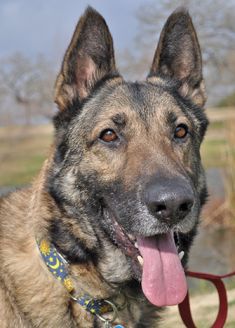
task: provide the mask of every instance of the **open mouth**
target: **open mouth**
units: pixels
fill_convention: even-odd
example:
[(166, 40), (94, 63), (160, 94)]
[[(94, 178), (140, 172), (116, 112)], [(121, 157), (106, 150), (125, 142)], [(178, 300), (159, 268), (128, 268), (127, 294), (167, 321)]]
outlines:
[(106, 220), (110, 225), (112, 233), (112, 238), (115, 244), (131, 259), (133, 271), (136, 279), (141, 280), (142, 289), (147, 299), (153, 304), (157, 306), (162, 306), (175, 305), (181, 303), (185, 297), (187, 292), (187, 285), (184, 270), (181, 261), (184, 255), (184, 253), (179, 247), (174, 237), (173, 232), (164, 233), (148, 237), (144, 236), (134, 236), (126, 233), (122, 226), (117, 222), (113, 214), (105, 207), (103, 210), (103, 214)]

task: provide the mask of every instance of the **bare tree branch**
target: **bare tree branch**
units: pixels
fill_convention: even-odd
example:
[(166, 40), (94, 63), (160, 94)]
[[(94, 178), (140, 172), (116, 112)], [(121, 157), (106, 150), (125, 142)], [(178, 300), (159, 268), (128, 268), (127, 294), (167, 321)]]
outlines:
[(38, 56), (35, 60), (31, 60), (20, 53), (17, 53), (9, 57), (1, 59), (0, 64), (0, 110), (1, 117), (7, 116), (3, 112), (9, 111), (11, 106), (14, 106), (14, 115), (12, 115), (13, 121), (17, 122), (20, 118), (24, 120), (25, 124), (32, 124), (32, 118), (38, 119), (41, 117), (47, 118), (52, 115), (53, 103), (53, 86), (55, 74), (51, 64), (42, 56)]
[[(186, 0), (182, 0), (180, 4), (188, 9), (193, 19), (198, 35), (202, 50), (206, 79), (208, 83), (211, 97), (211, 102), (215, 99), (213, 93), (217, 94), (218, 84), (222, 83), (221, 74), (227, 77), (229, 76), (230, 83), (233, 83), (235, 89), (235, 77), (231, 78), (231, 61), (228, 60), (229, 54), (235, 51), (235, 22), (234, 18), (235, 8), (235, 0), (222, 1), (218, 0), (206, 0), (202, 1)], [(122, 67), (130, 78), (136, 78), (136, 75), (143, 76), (151, 62), (160, 32), (168, 16), (180, 5), (178, 0), (162, 0), (158, 1), (147, 2), (138, 9), (136, 16), (139, 24), (139, 28), (136, 37), (136, 45), (134, 50), (130, 49), (125, 50), (121, 55), (122, 61)]]

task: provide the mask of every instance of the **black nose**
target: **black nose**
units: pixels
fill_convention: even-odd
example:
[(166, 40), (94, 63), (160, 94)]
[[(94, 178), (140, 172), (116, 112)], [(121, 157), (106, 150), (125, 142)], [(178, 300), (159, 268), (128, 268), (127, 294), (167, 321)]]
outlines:
[(194, 196), (193, 191), (190, 185), (184, 178), (176, 177), (170, 179), (161, 177), (157, 179), (152, 180), (147, 186), (146, 191), (146, 204), (151, 214), (157, 218), (158, 220), (163, 221), (169, 224), (174, 224), (185, 218), (185, 217), (190, 211), (193, 205), (194, 201)]

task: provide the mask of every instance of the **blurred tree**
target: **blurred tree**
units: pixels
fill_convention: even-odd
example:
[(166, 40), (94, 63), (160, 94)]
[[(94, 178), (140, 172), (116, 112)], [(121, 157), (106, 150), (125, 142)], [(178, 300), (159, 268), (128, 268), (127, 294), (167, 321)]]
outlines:
[[(215, 95), (223, 96), (225, 91), (232, 92), (227, 90), (227, 80), (229, 75), (229, 83), (235, 85), (235, 75), (231, 73), (231, 67), (234, 71), (234, 65), (229, 58), (229, 54), (235, 50), (235, 22), (234, 18), (235, 10), (235, 0), (222, 1), (220, 0), (205, 0), (200, 2), (192, 0), (165, 0), (163, 1), (150, 1), (140, 7), (136, 14), (137, 19), (139, 23), (139, 27), (136, 38), (136, 46), (134, 50), (130, 49), (126, 49), (121, 55), (122, 61), (122, 68), (127, 74), (129, 78), (136, 78), (136, 75), (143, 77), (151, 63), (159, 35), (164, 23), (169, 15), (180, 5), (186, 7), (189, 11), (191, 15), (198, 34), (199, 40), (202, 50), (204, 65), (204, 72), (210, 93), (211, 98)], [(220, 91), (218, 95), (218, 87)]]
[(34, 121), (51, 117), (53, 106), (53, 85), (55, 77), (55, 73), (52, 67), (53, 67), (42, 55), (38, 56), (35, 60), (31, 60), (20, 53), (16, 53), (9, 57), (1, 59), (0, 64), (0, 119), (1, 124), (17, 123), (23, 119), (24, 124), (29, 125)]

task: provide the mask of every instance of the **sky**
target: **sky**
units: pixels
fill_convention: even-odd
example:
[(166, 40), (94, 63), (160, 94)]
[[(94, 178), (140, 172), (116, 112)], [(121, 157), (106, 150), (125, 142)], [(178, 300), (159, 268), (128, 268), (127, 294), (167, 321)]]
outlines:
[[(90, 5), (100, 12), (104, 17), (108, 25), (114, 40), (114, 47), (116, 54), (117, 66), (121, 68), (120, 61), (123, 59), (119, 55), (125, 48), (136, 49), (136, 38), (138, 34), (139, 25), (135, 15), (140, 6), (147, 6), (154, 3), (159, 4), (171, 1), (161, 0), (60, 0), (0, 0), (0, 58), (9, 56), (14, 53), (19, 52), (28, 57), (35, 57), (39, 54), (43, 54), (48, 60), (53, 62), (54, 68), (58, 70), (79, 18), (83, 13), (87, 6)], [(152, 42), (152, 48), (150, 48), (150, 52), (154, 53), (157, 43), (159, 33), (156, 29), (156, 41)], [(189, 2), (188, 0), (174, 0), (178, 5)], [(235, 4), (235, 0), (227, 0), (226, 3)], [(216, 3), (224, 6), (223, 2), (212, 0)], [(196, 26), (199, 33), (200, 31), (200, 26)], [(198, 3), (191, 1), (195, 6)], [(210, 0), (206, 1), (210, 4)], [(210, 19), (207, 23), (210, 24)]]
[(91, 5), (103, 15), (110, 29), (114, 39), (114, 44), (116, 49), (122, 49), (133, 45), (135, 36), (138, 28), (138, 24), (135, 18), (135, 12), (140, 5), (149, 2), (144, 0), (92, 0), (88, 1), (84, 0), (49, 0), (45, 1), (39, 0), (0, 0), (0, 45), (0, 57), (7, 56), (15, 52), (20, 52), (28, 56), (34, 56), (41, 53), (57, 61), (61, 60), (79, 18), (87, 6)]

